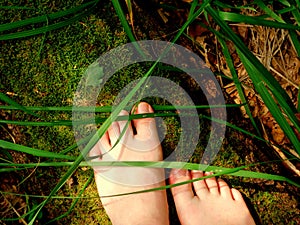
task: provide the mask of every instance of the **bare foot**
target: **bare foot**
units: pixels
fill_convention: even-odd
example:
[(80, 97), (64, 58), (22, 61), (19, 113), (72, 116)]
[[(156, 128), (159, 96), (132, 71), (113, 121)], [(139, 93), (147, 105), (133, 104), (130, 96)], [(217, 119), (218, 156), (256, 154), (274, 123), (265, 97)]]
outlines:
[[(164, 225), (169, 224), (167, 199), (165, 191), (158, 191), (114, 197), (103, 197), (106, 196), (120, 194), (153, 188), (165, 185), (165, 177), (163, 169), (129, 167), (95, 168), (94, 169), (97, 188), (103, 205), (113, 224), (116, 225), (159, 224)], [(133, 126), (129, 125), (125, 133), (118, 144), (110, 151), (111, 147), (115, 144), (121, 133), (126, 127), (126, 121), (122, 121), (114, 122), (103, 137), (99, 141), (90, 152), (90, 156), (94, 156), (105, 153), (102, 160), (113, 161), (159, 161), (163, 160), (162, 150), (160, 144), (154, 118), (134, 119), (132, 123)], [(151, 113), (154, 111), (149, 104), (142, 102), (137, 107), (135, 114)], [(128, 112), (122, 110), (121, 115), (128, 115)], [(101, 158), (92, 160), (97, 162)]]
[[(176, 207), (177, 212), (182, 225), (225, 225), (253, 225), (255, 223), (245, 203), (241, 194), (238, 190), (231, 188), (221, 179), (215, 180), (217, 178), (213, 177), (172, 188), (172, 192)], [(202, 177), (205, 175), (209, 175), (211, 173), (205, 173), (198, 171), (194, 171), (190, 172), (186, 170), (172, 170), (170, 177), (170, 183), (173, 184)]]

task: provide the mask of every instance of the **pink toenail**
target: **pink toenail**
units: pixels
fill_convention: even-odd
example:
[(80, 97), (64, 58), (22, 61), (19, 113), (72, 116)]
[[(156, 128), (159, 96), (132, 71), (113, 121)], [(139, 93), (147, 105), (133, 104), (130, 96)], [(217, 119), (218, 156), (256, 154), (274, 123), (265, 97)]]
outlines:
[(205, 176), (213, 175), (213, 172), (205, 172)]
[(138, 112), (141, 113), (145, 113), (150, 112), (150, 105), (144, 103), (140, 103), (138, 106)]
[(178, 169), (174, 169), (172, 172), (173, 177), (175, 178), (179, 178), (184, 177), (189, 175), (189, 171), (187, 170)]

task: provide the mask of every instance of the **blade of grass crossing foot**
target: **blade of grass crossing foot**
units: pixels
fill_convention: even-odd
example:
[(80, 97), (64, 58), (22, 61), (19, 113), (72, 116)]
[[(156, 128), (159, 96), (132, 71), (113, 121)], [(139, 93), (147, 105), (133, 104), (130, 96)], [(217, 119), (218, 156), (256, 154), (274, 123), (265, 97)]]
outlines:
[[(133, 167), (158, 168), (178, 169), (195, 170), (204, 170), (209, 172), (220, 173), (224, 175), (228, 175), (259, 179), (262, 179), (278, 181), (285, 181), (298, 187), (300, 187), (300, 184), (294, 182), (288, 178), (283, 176), (272, 174), (251, 171), (243, 169), (250, 168), (255, 165), (259, 165), (282, 162), (282, 160), (272, 160), (274, 161), (261, 162), (244, 166), (233, 168), (229, 168), (217, 166), (209, 166), (202, 164), (181, 162), (167, 161), (152, 162), (146, 161), (113, 161), (87, 162), (81, 162), (79, 166), (83, 167), (90, 166), (102, 166), (106, 167), (109, 166), (113, 167), (115, 166), (124, 167), (128, 166)], [(9, 166), (18, 167), (33, 168), (38, 166), (47, 167), (51, 166), (56, 167), (72, 166), (72, 162), (43, 162), (39, 163), (20, 164), (14, 163), (0, 163), (1, 166)], [(288, 160), (296, 159), (294, 158), (289, 158)]]
[[(25, 108), (30, 111), (57, 111), (70, 112), (75, 111), (88, 112), (103, 113), (108, 112), (106, 113), (111, 112), (112, 107), (110, 106), (106, 106), (88, 107), (90, 106), (84, 107), (76, 107), (76, 109), (74, 109), (70, 106), (54, 107), (49, 107), (29, 106), (22, 106)], [(195, 109), (193, 108), (200, 109), (216, 108), (231, 107), (239, 107), (242, 105), (236, 104), (227, 104), (225, 105), (196, 105), (192, 106), (184, 105), (186, 106), (174, 105), (152, 105), (153, 109), (156, 111), (165, 111), (169, 110), (172, 111), (180, 109)], [(14, 106), (0, 105), (0, 109), (7, 110), (20, 110), (19, 108)]]
[[(114, 197), (127, 195), (134, 194), (149, 192), (154, 191), (163, 190), (177, 186), (178, 186), (190, 183), (204, 179), (223, 175), (233, 175), (238, 176), (237, 174), (242, 177), (247, 177), (252, 178), (256, 177), (261, 179), (274, 180), (284, 181), (296, 186), (296, 187), (300, 187), (300, 184), (282, 176), (266, 174), (249, 171), (243, 170), (243, 169), (252, 165), (248, 166), (243, 166), (235, 168), (223, 168), (220, 170), (215, 170), (215, 173), (211, 175), (195, 179), (191, 179), (187, 181), (182, 182), (170, 185), (167, 185), (156, 188), (153, 188), (145, 190), (114, 195), (106, 196), (101, 196), (101, 198), (106, 197)], [(196, 164), (195, 166), (188, 163), (184, 163), (184, 166), (179, 167), (177, 168), (183, 169), (181, 168), (192, 170), (202, 170), (199, 168), (205, 166), (206, 165), (202, 165)], [(206, 171), (212, 171), (214, 170), (210, 169)], [(169, 167), (167, 168), (175, 168), (173, 167), (167, 166)], [(206, 166), (203, 168), (207, 168), (207, 165)], [(165, 162), (160, 162), (163, 163), (167, 163)], [(208, 167), (208, 168), (212, 168), (213, 167)], [(161, 168), (160, 165), (159, 168)]]

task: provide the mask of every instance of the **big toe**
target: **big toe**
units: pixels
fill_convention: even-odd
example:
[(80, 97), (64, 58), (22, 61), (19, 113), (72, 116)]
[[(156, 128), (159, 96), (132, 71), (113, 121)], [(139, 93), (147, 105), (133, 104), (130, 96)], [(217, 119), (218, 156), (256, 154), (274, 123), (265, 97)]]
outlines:
[[(172, 193), (176, 207), (177, 211), (181, 211), (185, 209), (186, 208), (186, 204), (190, 201), (195, 197), (192, 188), (192, 184), (190, 183), (186, 183), (188, 184), (184, 184), (176, 186), (171, 188)], [(187, 170), (183, 170), (173, 169), (171, 172), (169, 180), (171, 185), (172, 184), (178, 184), (182, 182), (185, 182), (191, 179), (191, 176), (189, 171)]]

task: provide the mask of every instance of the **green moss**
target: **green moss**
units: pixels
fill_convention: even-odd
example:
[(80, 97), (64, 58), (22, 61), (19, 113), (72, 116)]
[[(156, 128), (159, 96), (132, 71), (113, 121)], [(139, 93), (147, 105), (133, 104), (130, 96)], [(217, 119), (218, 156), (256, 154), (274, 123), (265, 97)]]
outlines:
[(264, 224), (298, 224), (299, 222), (300, 213), (297, 207), (298, 203), (296, 199), (292, 196), (290, 196), (286, 193), (269, 191), (258, 191), (254, 196), (253, 204), (258, 212)]

